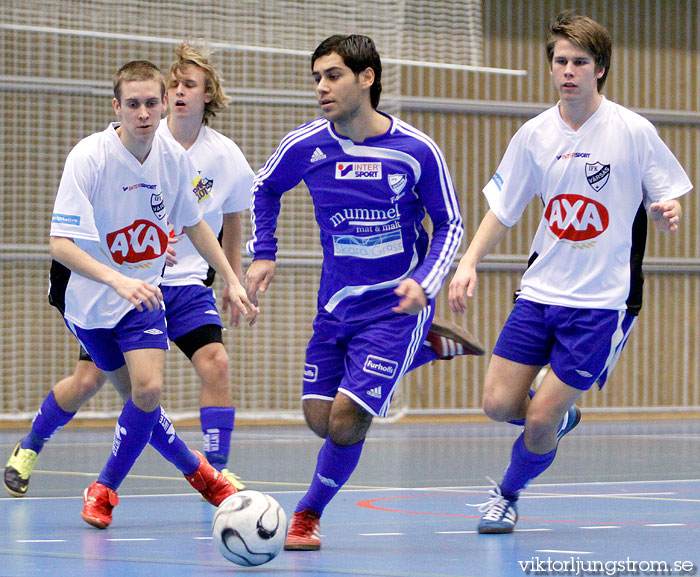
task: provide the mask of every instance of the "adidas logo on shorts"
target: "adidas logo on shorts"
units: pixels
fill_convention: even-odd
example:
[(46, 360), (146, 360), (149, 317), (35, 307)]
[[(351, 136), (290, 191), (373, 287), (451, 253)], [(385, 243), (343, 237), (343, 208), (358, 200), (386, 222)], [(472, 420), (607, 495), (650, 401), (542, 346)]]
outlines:
[(367, 392), (367, 395), (371, 397), (380, 399), (382, 395), (382, 387), (378, 386), (371, 389)]

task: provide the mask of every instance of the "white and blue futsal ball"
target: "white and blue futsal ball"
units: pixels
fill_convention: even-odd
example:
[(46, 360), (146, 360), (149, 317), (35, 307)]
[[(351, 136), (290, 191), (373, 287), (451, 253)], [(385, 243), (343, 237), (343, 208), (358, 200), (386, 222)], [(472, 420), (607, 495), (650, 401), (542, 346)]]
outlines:
[(276, 500), (267, 494), (252, 490), (244, 490), (231, 495), (220, 504), (214, 515), (212, 523), (212, 536), (223, 556), (234, 563), (243, 566), (255, 566), (264, 564), (276, 557), (283, 547), (287, 533), (287, 517), (285, 512)]

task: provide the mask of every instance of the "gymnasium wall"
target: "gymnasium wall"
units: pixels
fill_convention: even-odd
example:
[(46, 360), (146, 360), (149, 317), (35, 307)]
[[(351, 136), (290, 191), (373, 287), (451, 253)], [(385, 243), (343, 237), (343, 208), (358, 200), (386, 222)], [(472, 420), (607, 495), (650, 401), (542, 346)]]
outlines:
[[(112, 119), (109, 76), (127, 59), (148, 57), (167, 71), (175, 41), (195, 34), (218, 44), (218, 62), (234, 98), (233, 105), (211, 124), (234, 139), (257, 170), (287, 131), (317, 116), (306, 54), (330, 32), (366, 32), (374, 37), (385, 60), (384, 107), (431, 135), (443, 149), (459, 194), (469, 239), (487, 208), (479, 190), (490, 178), (512, 134), (523, 122), (555, 102), (544, 52), (547, 20), (562, 8), (574, 7), (607, 25), (614, 40), (613, 59), (605, 96), (650, 117), (695, 184), (700, 181), (697, 155), (700, 115), (697, 2), (687, 0), (668, 2), (608, 0), (568, 2), (554, 1), (404, 2), (394, 1), (368, 2), (367, 19), (360, 9), (348, 10), (349, 19), (340, 24), (323, 2), (209, 2), (195, 27), (190, 2), (122, 2), (12, 2), (0, 15), (0, 122), (1, 210), (4, 226), (0, 235), (0, 302), (3, 306), (0, 371), (0, 421), (30, 417), (53, 384), (73, 371), (78, 349), (56, 312), (46, 303), (49, 213), (66, 154), (81, 137), (101, 129)], [(696, 194), (684, 199), (685, 217), (679, 235), (661, 234), (652, 230), (648, 241), (644, 308), (618, 368), (603, 391), (586, 393), (582, 405), (605, 412), (700, 410), (700, 383), (695, 332), (700, 258)], [(277, 278), (263, 301), (258, 325), (228, 330), (224, 336), (231, 359), (231, 378), (241, 417), (300, 418), (299, 399), (304, 351), (314, 313), (321, 252), (307, 192), (300, 186), (283, 197)], [(465, 325), (491, 348), (510, 309), (539, 215), (534, 205), (482, 269), (477, 296), (465, 317), (455, 318), (447, 307), (445, 291), (438, 299), (438, 314)], [(439, 362), (407, 375), (396, 397), (393, 414), (479, 414), (487, 356)], [(198, 383), (188, 361), (175, 349), (168, 356), (164, 405), (179, 418), (197, 415)], [(403, 58), (527, 71), (524, 76), (404, 65), (390, 61)], [(120, 409), (114, 391), (104, 390), (84, 408), (83, 417), (112, 416)], [(234, 44), (278, 47), (281, 53), (240, 50)], [(460, 46), (461, 30), (468, 32), (469, 41)], [(91, 29), (93, 34), (66, 32)]]
[[(468, 238), (473, 234), (487, 208), (481, 189), (495, 170), (511, 136), (523, 122), (556, 101), (544, 49), (548, 20), (561, 9), (572, 8), (605, 24), (613, 38), (612, 64), (604, 92), (606, 97), (639, 112), (651, 119), (696, 186), (699, 181), (700, 107), (698, 40), (700, 13), (695, 1), (580, 1), (576, 2), (507, 0), (502, 2), (483, 2), (485, 64), (529, 71), (525, 78), (409, 69), (401, 79), (410, 104), (403, 107), (402, 116), (434, 136), (445, 151), (459, 192)], [(602, 392), (591, 391), (584, 396), (582, 405), (607, 411), (699, 409), (700, 401), (697, 330), (700, 244), (697, 195), (694, 191), (682, 201), (685, 214), (679, 234), (658, 233), (651, 224), (646, 253), (644, 308), (615, 372)], [(532, 205), (523, 221), (512, 230), (480, 276), (478, 292), (465, 324), (491, 347), (512, 305), (511, 296), (516, 287), (539, 218), (540, 208)], [(410, 408), (430, 410), (480, 405), (479, 388), (488, 360), (468, 358), (444, 362), (409, 377)], [(450, 111), (438, 114), (419, 103), (436, 98), (450, 100)], [(438, 313), (451, 317), (444, 294)], [(521, 265), (520, 271), (511, 271), (515, 262)]]

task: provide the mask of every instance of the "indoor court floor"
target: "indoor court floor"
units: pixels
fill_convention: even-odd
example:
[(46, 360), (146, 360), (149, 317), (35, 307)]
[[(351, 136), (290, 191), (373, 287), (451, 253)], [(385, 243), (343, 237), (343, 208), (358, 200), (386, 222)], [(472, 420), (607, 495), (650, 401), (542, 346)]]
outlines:
[[(700, 421), (584, 421), (561, 442), (555, 464), (524, 492), (519, 502), (520, 520), (513, 535), (478, 535), (475, 530), (479, 514), (473, 505), (486, 501), (490, 477), (500, 481), (517, 428), (492, 423), (428, 424), (374, 424), (358, 468), (346, 487), (327, 508), (321, 521), (322, 549), (316, 552), (283, 552), (266, 566), (240, 568), (221, 557), (211, 539), (210, 524), (215, 509), (201, 500), (171, 465), (148, 447), (120, 489), (112, 525), (105, 531), (96, 530), (80, 520), (82, 490), (96, 478), (111, 448), (111, 432), (70, 428), (58, 433), (42, 452), (25, 499), (0, 496), (0, 577), (66, 576), (140, 577), (157, 575), (167, 577), (250, 575), (254, 576), (503, 577), (530, 575), (700, 575)], [(290, 515), (311, 478), (320, 442), (303, 425), (239, 427), (235, 432), (230, 467), (242, 477), (248, 488), (271, 493)], [(0, 430), (0, 450), (3, 462), (22, 433)], [(178, 431), (192, 448), (200, 448), (200, 434), (195, 430)]]

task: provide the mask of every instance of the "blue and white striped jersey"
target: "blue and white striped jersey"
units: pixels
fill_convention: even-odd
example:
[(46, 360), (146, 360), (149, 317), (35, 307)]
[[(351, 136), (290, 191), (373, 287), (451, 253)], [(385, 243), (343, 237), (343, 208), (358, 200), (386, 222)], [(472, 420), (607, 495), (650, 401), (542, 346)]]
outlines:
[[(327, 119), (317, 119), (289, 133), (255, 177), (251, 213), (252, 235), (247, 248), (254, 259), (275, 260), (277, 245), (275, 233), (282, 194), (304, 180), (314, 203), (324, 257), (317, 305), (343, 320), (366, 319), (370, 315), (390, 314), (399, 299), (393, 291), (404, 278), (412, 278), (421, 285), (429, 299), (434, 299), (442, 286), (461, 241), (463, 225), (458, 202), (444, 157), (434, 141), (411, 125), (391, 116), (391, 128), (387, 133), (356, 143), (337, 134)], [(422, 223), (426, 210), (434, 225), (431, 242)]]

